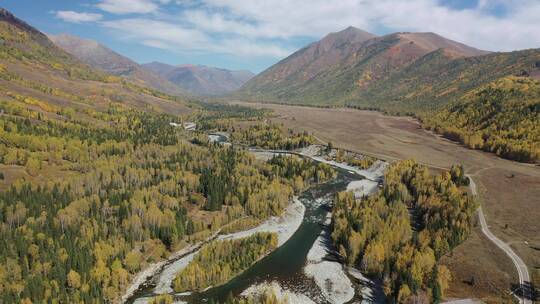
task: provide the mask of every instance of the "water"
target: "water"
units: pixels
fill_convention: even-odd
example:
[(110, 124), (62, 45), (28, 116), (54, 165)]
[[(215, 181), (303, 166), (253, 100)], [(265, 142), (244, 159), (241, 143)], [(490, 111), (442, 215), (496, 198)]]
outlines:
[[(306, 257), (313, 244), (321, 232), (326, 214), (331, 208), (330, 204), (336, 192), (345, 190), (348, 183), (364, 178), (347, 170), (336, 168), (338, 173), (336, 179), (322, 184), (316, 185), (301, 194), (299, 199), (307, 207), (302, 224), (289, 240), (279, 248), (227, 283), (200, 293), (194, 293), (190, 295), (175, 296), (176, 299), (194, 303), (208, 302), (210, 299), (221, 302), (225, 300), (229, 295), (237, 295), (252, 285), (264, 282), (276, 281), (286, 288), (295, 292), (301, 293), (313, 298), (321, 299), (320, 292), (312, 279), (306, 277), (303, 270), (306, 261)], [(134, 298), (138, 298), (152, 296), (152, 285), (137, 292)], [(133, 302), (133, 298), (128, 302)]]

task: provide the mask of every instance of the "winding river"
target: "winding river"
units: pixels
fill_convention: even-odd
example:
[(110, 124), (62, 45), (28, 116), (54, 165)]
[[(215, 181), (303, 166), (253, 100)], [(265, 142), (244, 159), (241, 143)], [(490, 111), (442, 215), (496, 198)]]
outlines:
[[(305, 207), (305, 213), (301, 225), (287, 242), (242, 273), (225, 284), (205, 291), (188, 294), (173, 294), (175, 300), (190, 303), (196, 303), (207, 302), (211, 299), (221, 302), (231, 295), (238, 295), (251, 286), (265, 282), (275, 281), (288, 290), (305, 295), (319, 303), (326, 302), (314, 280), (306, 276), (304, 270), (308, 253), (324, 228), (326, 217), (331, 208), (331, 202), (335, 193), (340, 191), (344, 191), (349, 183), (364, 179), (364, 177), (354, 172), (337, 167), (337, 176), (334, 180), (313, 186), (301, 194), (299, 199)], [(126, 303), (145, 303), (147, 298), (155, 295), (156, 278), (173, 263), (170, 263), (150, 279), (129, 299)], [(332, 250), (331, 244), (327, 244), (327, 249)], [(217, 141), (225, 140), (221, 138)]]

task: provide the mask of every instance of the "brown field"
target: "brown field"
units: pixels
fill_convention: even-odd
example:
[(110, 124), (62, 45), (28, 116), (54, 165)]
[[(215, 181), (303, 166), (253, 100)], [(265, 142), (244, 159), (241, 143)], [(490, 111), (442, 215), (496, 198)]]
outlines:
[(449, 267), (452, 272), (452, 280), (450, 288), (446, 293), (446, 297), (453, 298), (463, 298), (465, 297), (479, 299), (487, 303), (500, 303), (504, 301), (512, 302), (514, 299), (509, 293), (512, 283), (518, 280), (517, 271), (512, 271), (514, 267), (510, 259), (497, 247), (486, 238), (483, 235), (479, 227), (475, 227), (469, 238), (463, 244), (459, 246), (449, 255), (442, 258), (441, 263)]
[[(376, 112), (339, 108), (331, 109), (267, 104), (239, 103), (247, 105), (272, 109), (275, 113), (274, 121), (283, 123), (287, 127), (310, 132), (323, 142), (332, 141), (336, 146), (390, 160), (413, 158), (422, 163), (438, 169), (448, 168), (453, 164), (463, 164), (469, 174), (472, 174), (478, 187), (480, 201), (484, 209), (488, 223), (497, 236), (508, 243), (527, 264), (532, 275), (535, 268), (540, 266), (540, 251), (532, 247), (540, 248), (540, 168), (534, 165), (524, 164), (502, 159), (492, 154), (471, 150), (423, 130), (417, 121), (408, 117), (392, 117)], [(503, 300), (504, 291), (508, 291), (510, 283), (516, 283), (517, 273), (509, 258), (488, 241), (477, 228), (470, 239), (456, 249), (453, 256), (444, 258), (444, 263), (450, 265), (456, 279), (450, 290), (450, 295), (464, 297), (479, 297), (489, 302)], [(467, 287), (462, 281), (473, 276), (482, 282), (473, 288)], [(493, 294), (493, 290), (504, 290), (497, 295)]]

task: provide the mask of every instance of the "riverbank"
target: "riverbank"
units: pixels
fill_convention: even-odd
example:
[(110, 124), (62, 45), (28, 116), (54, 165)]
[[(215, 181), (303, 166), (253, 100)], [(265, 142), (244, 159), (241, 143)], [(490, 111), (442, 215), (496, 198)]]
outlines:
[[(130, 298), (143, 284), (153, 277), (159, 275), (156, 279), (156, 286), (152, 292), (156, 294), (169, 294), (175, 292), (172, 288), (172, 283), (177, 273), (183, 270), (193, 259), (203, 244), (213, 239), (222, 240), (230, 240), (248, 237), (259, 232), (263, 232), (276, 233), (278, 237), (278, 247), (282, 246), (294, 233), (298, 228), (302, 222), (305, 210), (305, 206), (299, 201), (297, 197), (294, 197), (291, 203), (288, 205), (280, 216), (275, 216), (270, 218), (257, 227), (247, 230), (219, 236), (217, 232), (210, 238), (204, 241), (183, 249), (177, 252), (172, 256), (168, 260), (153, 264), (138, 274), (136, 278), (122, 299), (123, 302)], [(137, 303), (146, 303), (140, 299)]]
[[(360, 291), (364, 303), (384, 303), (384, 299), (380, 294), (381, 287), (363, 276), (359, 270), (352, 268), (345, 269), (343, 264), (337, 261), (338, 254), (335, 251), (331, 237), (331, 232), (330, 228), (332, 213), (328, 211), (323, 229), (307, 255), (306, 264), (304, 271), (307, 276), (313, 278), (327, 301), (333, 304), (350, 302), (355, 296), (355, 290), (353, 284), (347, 275), (347, 273), (358, 280), (361, 286)], [(367, 170), (362, 170), (353, 167), (355, 170), (344, 169), (355, 172), (361, 171), (370, 172), (372, 179), (367, 179), (352, 181), (347, 185), (346, 190), (354, 192), (356, 198), (360, 198), (371, 195), (377, 191), (379, 182), (378, 181), (382, 180), (387, 163), (376, 163)], [(343, 166), (352, 167), (347, 165)]]
[[(332, 242), (329, 227), (325, 227), (314, 243), (307, 256), (306, 263), (304, 270), (307, 277), (313, 278), (315, 282), (320, 289), (327, 302), (334, 304), (345, 303), (353, 299), (355, 291), (351, 282), (344, 271), (342, 264), (334, 259), (329, 259), (332, 255)], [(329, 220), (326, 222), (329, 224)]]
[(263, 283), (251, 286), (244, 291), (241, 295), (244, 297), (251, 297), (256, 299), (262, 296), (263, 294), (268, 293), (275, 295), (276, 299), (280, 301), (284, 300), (288, 300), (288, 303), (293, 304), (315, 304), (315, 302), (310, 299), (306, 296), (302, 294), (296, 293), (287, 289), (283, 288), (278, 282), (274, 281), (268, 283)]
[(360, 199), (364, 196), (368, 196), (374, 193), (378, 190), (378, 182), (375, 182), (371, 180), (363, 179), (365, 180), (354, 181), (348, 184), (346, 190), (347, 191), (352, 191), (354, 194), (356, 199)]
[(134, 277), (131, 284), (127, 289), (121, 299), (121, 303), (124, 303), (134, 295), (137, 290), (160, 272), (166, 270), (167, 265), (176, 263), (175, 261), (181, 260), (191, 255), (199, 249), (204, 244), (208, 242), (217, 237), (219, 230), (203, 241), (198, 242), (194, 244), (184, 248), (174, 253), (165, 260), (148, 265), (145, 269), (137, 273)]
[[(276, 249), (282, 245), (291, 237), (301, 224), (304, 215), (305, 209), (304, 205), (295, 197), (292, 202), (284, 211), (281, 216), (272, 217), (264, 222), (260, 225), (254, 228), (247, 230), (229, 234), (217, 236), (216, 240), (230, 240), (244, 238), (248, 237), (260, 232), (276, 233), (278, 237), (278, 244)], [(189, 254), (184, 256), (168, 266), (161, 274), (158, 279), (154, 293), (158, 294), (173, 293), (172, 283), (177, 273), (181, 272), (193, 259), (201, 247)]]
[(379, 182), (384, 175), (384, 172), (389, 163), (377, 159), (368, 169), (361, 169), (357, 167), (341, 162), (337, 162), (333, 160), (327, 160), (323, 155), (322, 157), (321, 152), (324, 147), (319, 145), (311, 145), (302, 149), (299, 154), (312, 159), (316, 161), (340, 168), (365, 177), (367, 179), (374, 182)]
[(218, 236), (218, 240), (228, 240), (248, 237), (259, 232), (263, 232), (276, 233), (278, 236), (278, 247), (282, 246), (294, 233), (298, 229), (302, 222), (305, 211), (305, 206), (299, 201), (297, 197), (294, 197), (292, 203), (288, 205), (280, 216), (274, 216), (270, 218), (257, 227), (247, 230)]

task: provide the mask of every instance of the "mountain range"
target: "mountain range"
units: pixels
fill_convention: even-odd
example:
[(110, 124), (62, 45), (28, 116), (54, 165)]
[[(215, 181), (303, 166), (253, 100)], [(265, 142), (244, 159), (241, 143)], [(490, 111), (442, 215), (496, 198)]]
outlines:
[[(333, 33), (301, 49), (250, 80), (230, 96), (246, 100), (322, 106), (345, 106), (383, 111), (395, 114), (406, 114), (418, 117), (426, 127), (473, 148), (493, 152), (503, 157), (521, 161), (538, 162), (540, 158), (540, 146), (537, 139), (540, 135), (540, 90), (540, 49), (534, 49), (509, 52), (490, 52), (476, 49), (431, 33), (396, 33), (380, 37), (355, 28), (350, 27), (340, 32)], [(234, 72), (202, 66), (174, 66), (158, 63), (140, 65), (96, 43), (67, 36), (54, 37), (56, 45), (45, 35), (5, 10), (0, 10), (0, 99), (9, 101), (15, 100), (39, 107), (45, 104), (72, 108), (80, 118), (92, 122), (91, 111), (103, 111), (121, 103), (141, 109), (150, 108), (170, 113), (188, 111), (182, 98), (176, 98), (162, 93), (159, 86), (208, 95), (215, 95), (234, 90), (251, 76), (249, 72)], [(495, 119), (490, 119), (499, 111), (504, 111)]]
[(156, 62), (140, 65), (132, 60), (102, 45), (96, 41), (65, 34), (49, 35), (50, 39), (58, 46), (90, 66), (111, 74), (124, 77), (144, 86), (148, 86), (160, 91), (173, 95), (221, 95), (238, 89), (248, 80), (255, 75), (248, 71), (233, 71), (211, 67), (195, 65), (186, 65), (174, 66)]
[(252, 72), (243, 70), (235, 71), (199, 65), (181, 65), (175, 66), (153, 61), (152, 63), (144, 64), (143, 68), (160, 76), (175, 84), (185, 90), (198, 95), (208, 95), (212, 96), (221, 95), (237, 90), (245, 83), (255, 75)]
[(391, 111), (413, 113), (423, 110), (431, 110), (439, 108), (469, 90), (503, 76), (515, 74), (536, 76), (540, 67), (540, 50), (529, 50), (506, 53), (493, 53), (468, 46), (445, 38), (434, 33), (415, 33), (403, 32), (380, 36), (350, 27), (342, 31), (329, 34), (320, 40), (301, 49), (264, 71), (249, 81), (236, 93), (235, 97), (252, 100), (299, 104), (324, 105), (342, 105)]

